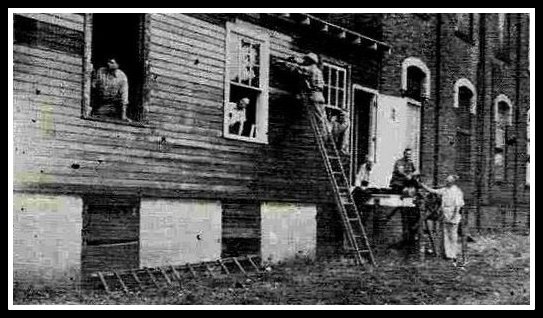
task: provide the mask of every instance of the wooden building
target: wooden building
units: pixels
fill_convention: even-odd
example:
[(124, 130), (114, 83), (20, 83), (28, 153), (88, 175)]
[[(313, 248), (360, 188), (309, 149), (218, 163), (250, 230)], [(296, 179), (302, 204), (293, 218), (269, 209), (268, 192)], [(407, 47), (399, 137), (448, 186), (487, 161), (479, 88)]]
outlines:
[[(94, 14), (14, 13), (13, 75), (14, 141), (14, 270), (17, 281), (73, 283), (91, 271), (187, 263), (252, 253), (260, 254), (264, 260), (276, 261), (302, 255), (311, 257), (334, 254), (342, 249), (343, 234), (321, 158), (309, 122), (295, 95), (297, 82), (276, 65), (280, 60), (313, 52), (321, 56), (328, 113), (347, 110), (350, 115), (350, 157), (346, 164), (351, 178), (366, 155), (375, 162), (370, 184), (375, 187), (388, 187), (393, 164), (407, 146), (414, 150), (414, 159), (427, 183), (437, 185), (450, 172), (460, 173), (473, 221), (481, 230), (502, 222), (500, 206), (514, 201), (514, 222), (520, 222), (529, 206), (529, 167), (527, 123), (529, 106), (528, 15), (468, 14), (201, 14)], [(113, 55), (129, 81), (128, 121), (91, 116), (94, 101), (91, 74)], [(249, 100), (243, 129), (230, 129), (228, 108), (246, 96)], [(391, 220), (384, 234), (390, 239), (400, 235), (400, 217)], [(508, 60), (498, 52), (507, 40), (511, 47)]]
[[(321, 56), (326, 80), (326, 93), (330, 112), (350, 108), (354, 101), (366, 107), (358, 127), (365, 137), (356, 142), (368, 143), (367, 129), (373, 93), (377, 89), (380, 59), (389, 50), (385, 44), (309, 15), (236, 14), (14, 14), (14, 21), (14, 201), (14, 267), (16, 278), (72, 282), (82, 274), (101, 269), (128, 268), (183, 263), (249, 253), (260, 253), (263, 259), (274, 261), (302, 254), (311, 256), (332, 252), (341, 247), (342, 233), (319, 152), (308, 120), (295, 97), (295, 81), (276, 67), (277, 60), (314, 51)], [(115, 56), (129, 81), (128, 122), (112, 118), (96, 118), (89, 114), (93, 103), (91, 87), (92, 71), (104, 65), (107, 56)], [(245, 129), (236, 133), (229, 130), (225, 107), (243, 97), (250, 97)]]

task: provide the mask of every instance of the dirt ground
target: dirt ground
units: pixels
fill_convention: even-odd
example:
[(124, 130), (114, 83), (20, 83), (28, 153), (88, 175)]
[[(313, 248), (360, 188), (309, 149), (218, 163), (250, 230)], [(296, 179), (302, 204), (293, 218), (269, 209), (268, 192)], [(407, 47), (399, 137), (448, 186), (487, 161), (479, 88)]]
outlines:
[(429, 257), (424, 262), (408, 260), (393, 252), (379, 256), (379, 267), (375, 269), (361, 269), (344, 261), (315, 261), (300, 259), (274, 266), (262, 278), (233, 278), (209, 281), (200, 280), (187, 282), (184, 286), (165, 291), (148, 292), (141, 294), (108, 296), (103, 293), (81, 295), (72, 291), (44, 289), (37, 290), (14, 288), (14, 304), (106, 304), (219, 305), (233, 304), (274, 305), (308, 305), (312, 304), (329, 305), (382, 305), (386, 304), (409, 305), (529, 305), (530, 269), (529, 236), (513, 234), (489, 234), (474, 237), (475, 242), (469, 243), (469, 261), (464, 269), (454, 267), (451, 262)]

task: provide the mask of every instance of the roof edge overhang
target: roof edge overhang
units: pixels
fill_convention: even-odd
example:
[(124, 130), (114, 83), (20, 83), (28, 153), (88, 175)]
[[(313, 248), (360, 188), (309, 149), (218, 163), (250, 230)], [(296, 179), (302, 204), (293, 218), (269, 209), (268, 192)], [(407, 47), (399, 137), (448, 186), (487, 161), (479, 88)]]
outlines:
[(310, 14), (302, 13), (269, 13), (274, 17), (282, 20), (308, 27), (313, 25), (317, 25), (319, 29), (323, 34), (327, 34), (331, 36), (334, 36), (346, 42), (356, 46), (365, 47), (372, 50), (390, 53), (391, 49), (390, 45), (386, 43), (369, 37), (357, 32), (324, 20)]

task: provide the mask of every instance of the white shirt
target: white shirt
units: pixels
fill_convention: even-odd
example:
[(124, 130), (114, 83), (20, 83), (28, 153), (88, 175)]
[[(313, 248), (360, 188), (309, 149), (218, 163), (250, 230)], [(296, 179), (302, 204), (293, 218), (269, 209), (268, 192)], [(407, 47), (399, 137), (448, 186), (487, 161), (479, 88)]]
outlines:
[(232, 102), (228, 102), (226, 106), (226, 112), (228, 120), (228, 122), (230, 126), (238, 122), (242, 124), (246, 121), (246, 110), (245, 108), (241, 109), (238, 108), (236, 103)]

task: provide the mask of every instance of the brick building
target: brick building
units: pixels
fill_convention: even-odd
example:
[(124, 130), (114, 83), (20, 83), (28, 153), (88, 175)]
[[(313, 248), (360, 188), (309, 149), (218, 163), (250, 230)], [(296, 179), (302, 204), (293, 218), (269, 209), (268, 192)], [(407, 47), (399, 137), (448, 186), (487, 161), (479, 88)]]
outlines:
[[(183, 14), (14, 14), (14, 269), (16, 280), (75, 282), (86, 273), (104, 269), (122, 269), (200, 261), (253, 252), (274, 261), (302, 254), (312, 256), (334, 253), (341, 249), (342, 233), (321, 159), (308, 121), (296, 103), (290, 81), (274, 65), (277, 60), (312, 51), (322, 56), (328, 113), (346, 110), (351, 114), (349, 173), (352, 177), (366, 154), (376, 162), (371, 184), (375, 187), (387, 187), (393, 163), (407, 146), (415, 150), (415, 159), (427, 183), (438, 185), (448, 173), (459, 173), (474, 223), (481, 229), (527, 222), (529, 203), (527, 179), (527, 113), (529, 105), (528, 16), (521, 14)], [(91, 73), (112, 52), (119, 57), (130, 84), (129, 122), (89, 115), (92, 106)], [(244, 96), (250, 96), (247, 128), (235, 133), (228, 130), (226, 105)], [(122, 25), (111, 32), (111, 24)]]

